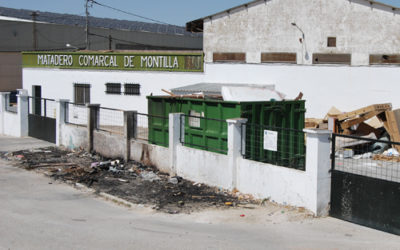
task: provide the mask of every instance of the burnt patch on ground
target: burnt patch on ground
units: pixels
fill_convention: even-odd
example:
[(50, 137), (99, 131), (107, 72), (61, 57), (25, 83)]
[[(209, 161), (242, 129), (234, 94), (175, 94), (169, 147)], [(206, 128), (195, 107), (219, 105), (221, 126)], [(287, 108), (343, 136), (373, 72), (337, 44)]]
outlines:
[(242, 195), (238, 193), (207, 186), (199, 183), (194, 183), (177, 176), (173, 176), (160, 172), (154, 167), (144, 165), (135, 161), (125, 162), (120, 159), (108, 159), (96, 154), (91, 154), (82, 150), (72, 151), (54, 147), (50, 147), (36, 150), (24, 150), (0, 155), (7, 160), (14, 161), (17, 166), (22, 167), (28, 170), (34, 170), (43, 173), (51, 178), (72, 184), (80, 183), (95, 190), (98, 193), (102, 192), (110, 194), (126, 200), (133, 203), (147, 205), (159, 211), (170, 213), (188, 213), (201, 210), (206, 208), (215, 207), (227, 208), (245, 204), (254, 203), (250, 196)]

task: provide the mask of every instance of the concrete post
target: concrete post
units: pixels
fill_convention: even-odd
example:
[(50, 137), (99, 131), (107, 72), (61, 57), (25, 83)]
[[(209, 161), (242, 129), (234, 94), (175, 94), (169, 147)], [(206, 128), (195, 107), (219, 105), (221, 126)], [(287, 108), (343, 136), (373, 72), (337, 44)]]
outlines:
[(304, 132), (307, 133), (307, 141), (306, 164), (306, 172), (310, 177), (312, 184), (312, 188), (310, 196), (310, 202), (309, 206), (314, 213), (318, 216), (323, 216), (328, 215), (329, 211), (330, 196), (331, 190), (330, 158), (330, 139), (331, 131), (327, 130), (321, 130), (305, 129)]
[(29, 126), (28, 122), (29, 106), (29, 102), (28, 95), (26, 90), (18, 90), (18, 94), (17, 96), (18, 100), (17, 111), (19, 123), (17, 126), (19, 126), (19, 136), (22, 137), (28, 136), (28, 132)]
[(137, 138), (138, 128), (138, 113), (137, 111), (133, 111), (132, 118), (132, 133), (131, 138), (137, 139), (135, 138)]
[(63, 143), (61, 141), (62, 135), (61, 137), (62, 130), (62, 126), (65, 124), (66, 120), (65, 120), (67, 112), (68, 112), (67, 107), (67, 103), (70, 101), (67, 99), (59, 99), (55, 101), (57, 102), (56, 114), (56, 145), (59, 146)]
[(99, 112), (100, 104), (87, 104), (88, 112), (88, 123), (87, 127), (88, 131), (88, 152), (92, 152), (93, 150), (93, 131), (98, 127), (99, 121)]
[(124, 133), (125, 147), (125, 151), (124, 158), (125, 162), (129, 161), (130, 160), (131, 144), (131, 138), (133, 137), (134, 133), (133, 128), (134, 130), (134, 114), (138, 112), (135, 111), (124, 111)]
[(237, 159), (241, 156), (242, 136), (242, 124), (245, 124), (247, 121), (247, 119), (241, 118), (238, 118), (234, 119), (229, 119), (227, 120), (228, 126), (228, 151), (229, 165), (232, 171), (232, 182), (231, 187), (232, 189), (237, 188), (237, 182), (238, 184), (237, 177)]
[(5, 126), (4, 115), (6, 108), (7, 101), (6, 98), (9, 93), (10, 95), (10, 92), (0, 92), (0, 134), (4, 134), (5, 133), (4, 126)]
[(181, 113), (170, 113), (169, 116), (169, 142), (170, 162), (171, 166), (170, 167), (171, 171), (171, 175), (176, 175), (177, 173), (176, 165), (177, 161), (177, 147), (180, 143), (181, 130), (182, 128), (184, 132), (184, 119), (181, 119), (181, 115), (184, 115)]

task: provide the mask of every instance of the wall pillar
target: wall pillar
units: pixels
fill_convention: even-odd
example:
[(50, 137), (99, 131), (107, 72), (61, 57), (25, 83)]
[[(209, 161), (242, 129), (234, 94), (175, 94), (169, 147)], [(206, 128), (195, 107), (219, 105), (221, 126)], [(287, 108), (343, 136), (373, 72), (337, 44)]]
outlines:
[(19, 123), (19, 124), (15, 126), (19, 126), (19, 137), (24, 137), (28, 136), (28, 132), (29, 126), (28, 122), (29, 106), (29, 101), (27, 91), (19, 88), (17, 97), (18, 99), (17, 111)]
[(245, 124), (247, 121), (247, 119), (241, 118), (238, 118), (234, 119), (229, 119), (227, 120), (228, 128), (228, 150), (229, 166), (232, 171), (232, 180), (231, 189), (233, 189), (237, 188), (238, 181), (237, 172), (237, 161), (238, 157), (241, 157), (242, 141), (242, 124)]
[(0, 134), (4, 134), (5, 133), (4, 129), (5, 123), (4, 119), (4, 115), (6, 108), (7, 103), (7, 99), (6, 99), (8, 94), (10, 94), (10, 92), (0, 92)]
[(184, 120), (186, 119), (181, 119), (181, 117), (182, 113), (170, 113), (169, 116), (169, 143), (170, 159), (170, 163), (171, 175), (176, 175), (177, 173), (176, 165), (177, 161), (177, 146), (181, 144), (180, 140), (181, 134), (181, 128), (183, 132), (184, 130), (184, 125), (185, 127)]
[(99, 121), (99, 112), (100, 104), (87, 104), (88, 112), (88, 123), (87, 127), (88, 131), (88, 152), (92, 152), (93, 150), (93, 131), (98, 127)]
[(62, 125), (64, 125), (66, 121), (67, 120), (65, 120), (67, 112), (68, 112), (67, 105), (69, 101), (68, 99), (60, 99), (56, 100), (57, 105), (56, 112), (56, 145), (59, 146), (63, 143), (61, 141)]
[(312, 183), (310, 193), (310, 209), (318, 216), (326, 216), (329, 212), (329, 208), (331, 188), (330, 159), (330, 139), (331, 131), (327, 130), (321, 130), (305, 129), (304, 131), (307, 135), (306, 170), (307, 175), (309, 175)]
[(133, 138), (135, 134), (134, 127), (134, 117), (137, 112), (135, 111), (124, 111), (124, 133), (125, 149), (124, 158), (125, 162), (128, 162), (130, 160), (131, 146), (131, 138)]

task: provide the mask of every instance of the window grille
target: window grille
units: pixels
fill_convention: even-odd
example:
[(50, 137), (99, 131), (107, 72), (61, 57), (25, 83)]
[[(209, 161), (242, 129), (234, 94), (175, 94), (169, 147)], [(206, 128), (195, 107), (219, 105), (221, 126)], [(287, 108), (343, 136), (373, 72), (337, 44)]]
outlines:
[(130, 84), (126, 83), (128, 84), (124, 84), (124, 94), (127, 95), (140, 95), (140, 84)]
[(121, 94), (121, 84), (119, 83), (106, 83), (106, 93), (109, 94)]
[(74, 102), (77, 104), (83, 104), (90, 103), (90, 84), (76, 84), (78, 83), (74, 84)]

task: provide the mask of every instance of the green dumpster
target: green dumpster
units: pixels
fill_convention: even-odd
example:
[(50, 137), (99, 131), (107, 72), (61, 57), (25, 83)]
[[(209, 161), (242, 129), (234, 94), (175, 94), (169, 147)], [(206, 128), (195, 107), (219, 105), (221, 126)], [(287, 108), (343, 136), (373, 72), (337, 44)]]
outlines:
[[(190, 147), (205, 149), (214, 152), (227, 154), (227, 127), (226, 120), (232, 118), (248, 118), (248, 123), (242, 128), (246, 132), (245, 149), (243, 155), (247, 159), (303, 169), (305, 164), (305, 148), (304, 135), (301, 133), (304, 128), (305, 100), (293, 101), (244, 102), (237, 102), (208, 99), (174, 98), (167, 96), (148, 96), (149, 126), (149, 141), (160, 142), (164, 143), (155, 143), (164, 146), (168, 146), (168, 119), (157, 119), (157, 116), (164, 117), (168, 117), (169, 113), (183, 113), (185, 121), (184, 144)], [(264, 130), (269, 130), (278, 131), (278, 149), (276, 152), (263, 149)], [(192, 116), (199, 117), (197, 120)]]

